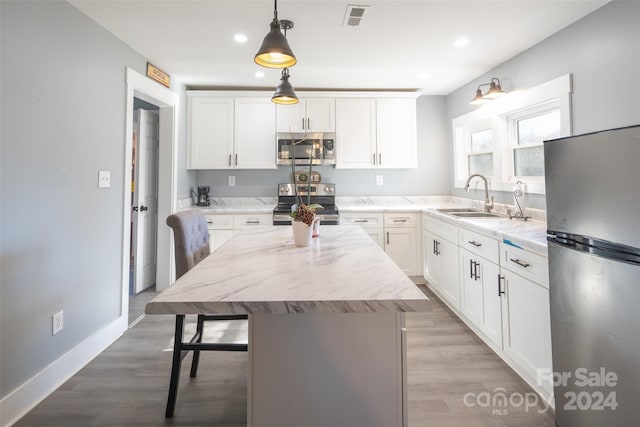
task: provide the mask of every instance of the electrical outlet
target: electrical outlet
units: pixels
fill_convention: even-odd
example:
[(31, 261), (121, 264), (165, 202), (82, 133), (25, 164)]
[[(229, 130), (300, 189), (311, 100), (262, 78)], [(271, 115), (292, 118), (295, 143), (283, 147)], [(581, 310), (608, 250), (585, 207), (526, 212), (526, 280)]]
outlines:
[(61, 310), (53, 315), (52, 318), (52, 335), (54, 335), (62, 331), (63, 327), (63, 311)]
[(99, 179), (98, 188), (109, 188), (110, 186), (110, 171), (99, 171)]
[(228, 185), (230, 186), (234, 186), (236, 185), (236, 181), (235, 176), (228, 176)]
[(378, 186), (382, 186), (383, 184), (383, 176), (381, 175), (377, 175), (376, 178), (376, 185)]

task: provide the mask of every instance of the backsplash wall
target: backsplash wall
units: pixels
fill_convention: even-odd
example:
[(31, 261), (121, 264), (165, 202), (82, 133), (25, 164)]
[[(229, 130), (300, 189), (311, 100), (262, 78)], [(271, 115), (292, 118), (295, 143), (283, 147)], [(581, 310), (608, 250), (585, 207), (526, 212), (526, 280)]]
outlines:
[[(338, 196), (393, 196), (408, 195), (413, 196), (446, 195), (449, 191), (449, 173), (450, 155), (444, 96), (422, 96), (417, 99), (417, 129), (418, 169), (389, 169), (367, 170), (339, 169), (329, 166), (313, 166), (321, 174), (324, 182), (335, 183)], [(210, 185), (212, 197), (276, 196), (277, 184), (290, 181), (291, 167), (281, 166), (276, 170), (203, 170), (194, 172), (196, 185)], [(376, 175), (383, 175), (383, 186), (376, 186)], [(235, 176), (236, 186), (228, 186), (228, 176)]]

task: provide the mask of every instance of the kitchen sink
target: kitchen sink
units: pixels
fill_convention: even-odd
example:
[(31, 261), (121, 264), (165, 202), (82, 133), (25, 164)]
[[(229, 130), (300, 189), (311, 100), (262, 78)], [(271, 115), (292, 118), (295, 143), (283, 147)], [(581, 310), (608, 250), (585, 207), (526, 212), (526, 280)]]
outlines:
[(483, 212), (477, 211), (473, 212), (467, 211), (463, 211), (461, 212), (451, 212), (450, 214), (457, 217), (464, 218), (504, 218), (504, 216), (503, 215), (487, 212)]
[(439, 212), (444, 213), (482, 213), (482, 212), (473, 208), (442, 208), (440, 209), (435, 209)]

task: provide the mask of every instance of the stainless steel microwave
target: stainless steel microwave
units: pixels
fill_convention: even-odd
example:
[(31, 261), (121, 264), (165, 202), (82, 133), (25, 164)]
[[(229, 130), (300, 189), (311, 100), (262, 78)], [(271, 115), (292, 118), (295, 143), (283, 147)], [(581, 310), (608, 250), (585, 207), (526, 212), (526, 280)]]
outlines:
[(335, 133), (277, 133), (277, 165), (290, 165), (295, 158), (295, 165), (309, 165), (310, 163), (316, 165), (335, 165), (336, 158)]

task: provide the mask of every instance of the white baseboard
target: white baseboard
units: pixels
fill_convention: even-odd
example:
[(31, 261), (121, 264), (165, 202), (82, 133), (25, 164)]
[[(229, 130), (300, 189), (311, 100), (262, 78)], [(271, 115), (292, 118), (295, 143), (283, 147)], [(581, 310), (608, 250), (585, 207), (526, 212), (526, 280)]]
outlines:
[(0, 400), (0, 426), (5, 427), (11, 426), (52, 393), (110, 345), (127, 330), (126, 318), (121, 316), (64, 354), (41, 371)]

